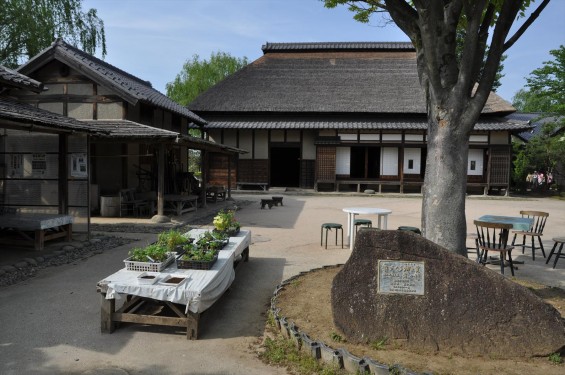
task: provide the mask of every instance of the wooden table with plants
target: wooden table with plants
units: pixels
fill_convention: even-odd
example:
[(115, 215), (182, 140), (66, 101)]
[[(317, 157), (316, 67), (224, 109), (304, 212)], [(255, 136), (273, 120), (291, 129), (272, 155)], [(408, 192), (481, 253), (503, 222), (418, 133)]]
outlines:
[(171, 230), (159, 234), (156, 242), (145, 247), (130, 250), (128, 258), (124, 260), (124, 268), (98, 282), (97, 290), (101, 295), (101, 330), (104, 334), (113, 332), (119, 324), (123, 322), (182, 327), (187, 327), (187, 339), (197, 339), (200, 314), (216, 302), (231, 285), (235, 277), (235, 269), (248, 260), (251, 235), (250, 230), (241, 230), (233, 211), (221, 211), (214, 219), (214, 229), (193, 229), (187, 233)]

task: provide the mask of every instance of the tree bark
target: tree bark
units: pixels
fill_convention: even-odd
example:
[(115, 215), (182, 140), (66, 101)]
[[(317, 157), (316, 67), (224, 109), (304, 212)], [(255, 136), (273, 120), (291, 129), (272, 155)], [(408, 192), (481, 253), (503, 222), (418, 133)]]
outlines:
[(422, 224), (423, 234), (426, 238), (447, 249), (467, 257), (465, 205), (469, 135), (475, 120), (467, 117), (462, 110), (463, 104), (433, 104), (438, 101), (431, 93), (429, 101), (428, 120), (428, 146), (426, 162), (426, 170), (423, 189), (422, 216)]

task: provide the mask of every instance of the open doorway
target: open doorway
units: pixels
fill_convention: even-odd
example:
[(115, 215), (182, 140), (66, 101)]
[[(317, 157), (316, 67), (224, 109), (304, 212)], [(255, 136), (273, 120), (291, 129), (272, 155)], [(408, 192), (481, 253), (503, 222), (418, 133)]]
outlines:
[(270, 152), (270, 186), (287, 187), (299, 187), (300, 165), (300, 147), (271, 147)]

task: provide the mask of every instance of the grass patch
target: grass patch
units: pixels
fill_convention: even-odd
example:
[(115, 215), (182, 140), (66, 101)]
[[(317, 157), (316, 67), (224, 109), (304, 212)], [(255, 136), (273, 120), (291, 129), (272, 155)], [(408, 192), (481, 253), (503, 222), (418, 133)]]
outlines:
[(548, 358), (549, 361), (555, 364), (561, 364), (563, 363), (563, 359), (559, 353), (552, 353)]
[(385, 349), (386, 344), (387, 346), (388, 338), (386, 337), (381, 338), (381, 339), (370, 343), (370, 347), (373, 349), (377, 350), (381, 350)]
[(276, 365), (285, 367), (291, 370), (292, 373), (296, 373), (302, 375), (346, 375), (345, 370), (339, 369), (334, 366), (324, 365), (311, 356), (301, 352), (297, 349), (293, 341), (277, 335), (275, 338), (266, 338), (263, 345), (266, 350), (258, 356), (265, 362), (271, 365)]

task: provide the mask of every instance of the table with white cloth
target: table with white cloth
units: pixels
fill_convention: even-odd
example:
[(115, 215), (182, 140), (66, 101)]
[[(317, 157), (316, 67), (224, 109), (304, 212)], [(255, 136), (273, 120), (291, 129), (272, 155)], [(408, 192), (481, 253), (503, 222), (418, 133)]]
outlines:
[[(153, 284), (140, 284), (137, 277), (144, 272), (128, 270), (124, 268), (98, 282), (97, 291), (102, 294), (101, 307), (101, 332), (110, 333), (114, 331), (117, 322), (124, 322), (170, 326), (187, 327), (187, 339), (197, 339), (199, 316), (222, 296), (231, 285), (235, 278), (235, 268), (248, 260), (251, 235), (250, 230), (240, 230), (239, 234), (229, 238), (229, 242), (223, 249), (218, 252), (218, 258), (210, 270), (188, 269), (178, 269), (175, 262), (160, 272), (145, 272), (157, 276), (157, 281)], [(186, 278), (178, 285), (171, 285), (162, 281), (168, 276)], [(159, 314), (153, 314), (147, 311), (143, 305), (158, 305), (164, 307), (159, 310)], [(189, 232), (187, 236), (197, 239), (208, 230), (196, 229)], [(124, 301), (120, 308), (116, 309), (116, 301)]]
[(348, 226), (347, 237), (350, 249), (353, 250), (353, 246), (355, 241), (355, 233), (354, 223), (356, 215), (377, 215), (378, 219), (377, 228), (387, 230), (387, 216), (393, 212), (388, 209), (368, 207), (349, 207), (342, 210), (348, 214), (347, 228)]

